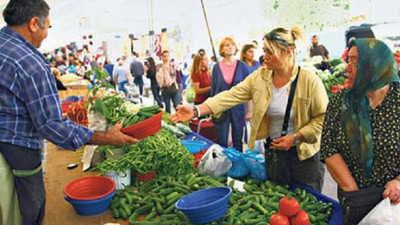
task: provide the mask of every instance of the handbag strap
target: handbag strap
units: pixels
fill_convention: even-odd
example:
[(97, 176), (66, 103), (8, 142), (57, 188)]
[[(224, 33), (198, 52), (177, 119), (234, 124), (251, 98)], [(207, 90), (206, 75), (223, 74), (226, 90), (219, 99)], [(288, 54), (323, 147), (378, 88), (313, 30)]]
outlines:
[(281, 133), (281, 136), (285, 136), (287, 133), (289, 120), (290, 114), (291, 109), (294, 97), (295, 90), (297, 85), (297, 81), (299, 76), (300, 71), (300, 67), (299, 65), (298, 70), (296, 77), (293, 82), (292, 82), (290, 91), (286, 108), (284, 120)]

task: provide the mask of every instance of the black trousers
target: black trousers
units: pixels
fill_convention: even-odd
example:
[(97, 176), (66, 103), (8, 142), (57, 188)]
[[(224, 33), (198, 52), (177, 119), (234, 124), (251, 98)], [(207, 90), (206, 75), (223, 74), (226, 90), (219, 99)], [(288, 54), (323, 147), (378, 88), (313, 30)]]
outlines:
[(296, 147), (295, 146), (291, 147), (289, 151), (281, 150), (270, 150), (269, 147), (268, 140), (265, 149), (265, 159), (267, 175), (268, 179), (273, 181), (279, 184), (290, 184), (294, 182), (299, 184), (306, 185), (312, 188), (317, 191), (321, 192), (322, 190), (324, 175), (325, 171), (323, 165), (320, 161), (320, 153), (318, 152), (313, 156), (305, 160), (299, 160)]
[[(45, 209), (45, 190), (42, 171), (41, 170), (32, 176), (14, 176), (15, 186), (18, 195), (18, 199), (23, 223), (25, 225), (40, 225), (43, 221)], [(31, 149), (0, 142), (0, 152), (6, 160), (12, 170), (32, 170), (41, 165), (41, 149)]]

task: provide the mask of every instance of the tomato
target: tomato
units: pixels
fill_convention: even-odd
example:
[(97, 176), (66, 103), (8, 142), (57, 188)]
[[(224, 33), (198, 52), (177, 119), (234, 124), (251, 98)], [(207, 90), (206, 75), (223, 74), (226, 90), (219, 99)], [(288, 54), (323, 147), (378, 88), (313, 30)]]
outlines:
[(310, 219), (307, 212), (303, 210), (299, 210), (297, 214), (293, 217), (290, 218), (291, 225), (309, 225), (310, 223)]
[(290, 225), (289, 218), (286, 216), (280, 213), (276, 213), (272, 215), (269, 221), (269, 224), (272, 225)]
[(279, 213), (289, 217), (295, 215), (300, 209), (300, 205), (296, 198), (292, 198), (284, 197), (285, 198), (281, 198), (279, 202)]

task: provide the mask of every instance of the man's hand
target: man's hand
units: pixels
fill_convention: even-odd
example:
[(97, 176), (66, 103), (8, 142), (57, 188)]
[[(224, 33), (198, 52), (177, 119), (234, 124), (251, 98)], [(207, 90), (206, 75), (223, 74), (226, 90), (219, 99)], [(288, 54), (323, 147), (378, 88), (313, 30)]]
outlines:
[(137, 139), (127, 135), (121, 132), (122, 124), (123, 123), (119, 122), (118, 123), (107, 131), (105, 132), (94, 132), (93, 136), (89, 142), (90, 144), (101, 145), (110, 145), (119, 146), (136, 143), (141, 141)]
[(185, 122), (191, 120), (194, 116), (193, 110), (192, 106), (186, 105), (178, 105), (176, 109), (176, 113), (172, 114), (169, 119), (173, 122), (176, 123), (181, 122)]
[(397, 204), (400, 203), (400, 181), (396, 179), (394, 179), (386, 183), (385, 188), (386, 188), (382, 195), (383, 198), (387, 198), (388, 197), (393, 204)]

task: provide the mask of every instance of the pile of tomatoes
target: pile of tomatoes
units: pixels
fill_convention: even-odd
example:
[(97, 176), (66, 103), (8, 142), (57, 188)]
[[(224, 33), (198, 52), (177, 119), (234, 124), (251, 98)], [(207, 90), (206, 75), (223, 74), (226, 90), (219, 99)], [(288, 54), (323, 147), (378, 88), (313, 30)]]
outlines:
[(310, 223), (310, 219), (307, 212), (303, 210), (300, 209), (300, 205), (297, 199), (293, 198), (285, 197), (280, 199), (279, 204), (279, 212), (272, 215), (269, 221), (269, 225), (309, 225)]

